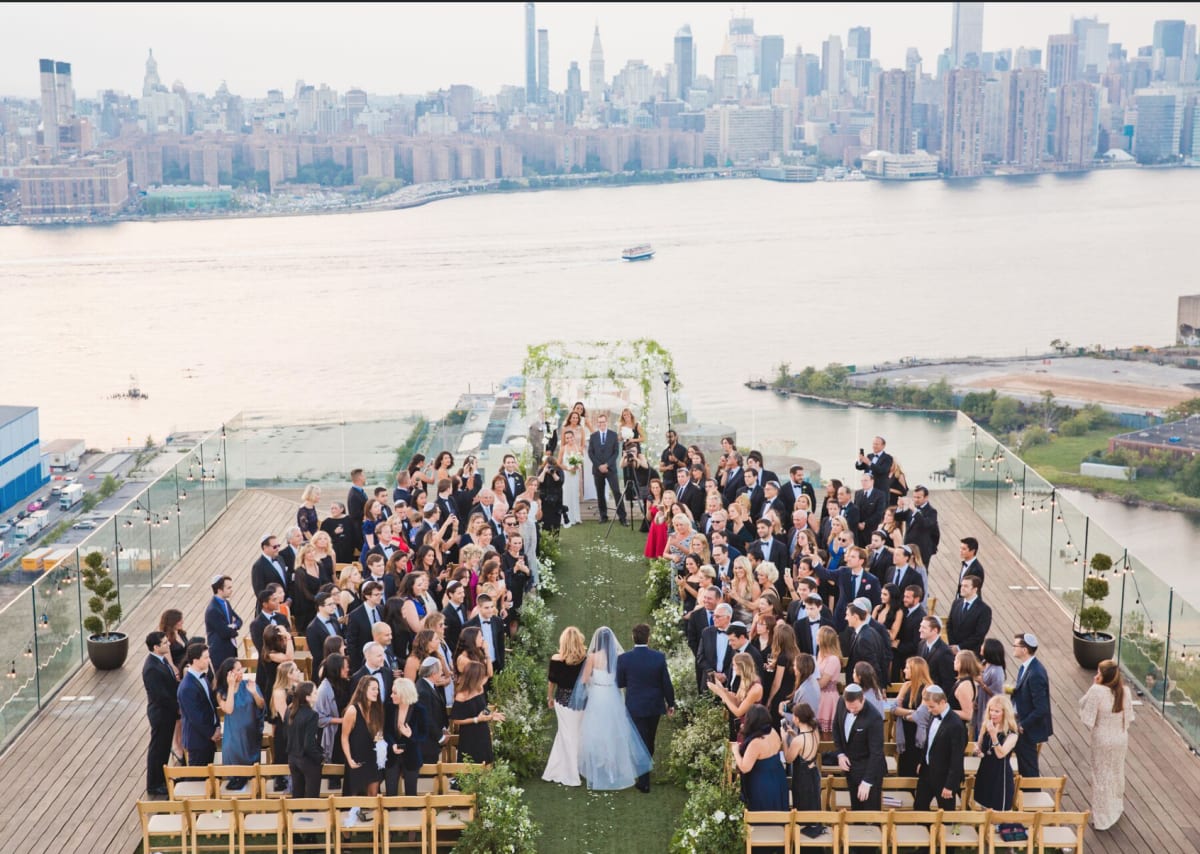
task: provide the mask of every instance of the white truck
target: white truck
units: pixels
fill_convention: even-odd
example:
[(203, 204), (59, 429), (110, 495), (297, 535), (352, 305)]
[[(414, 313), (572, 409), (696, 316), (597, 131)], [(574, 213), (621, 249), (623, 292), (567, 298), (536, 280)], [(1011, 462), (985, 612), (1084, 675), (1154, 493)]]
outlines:
[(49, 524), (49, 510), (45, 509), (40, 509), (30, 514), (28, 518), (36, 521), (39, 531), (45, 529)]
[(59, 498), (59, 509), (63, 511), (69, 510), (82, 501), (84, 492), (82, 484), (76, 483), (72, 483), (62, 488)]
[(41, 521), (30, 516), (25, 519), (20, 520), (17, 524), (12, 537), (14, 544), (25, 542), (37, 534), (41, 529)]

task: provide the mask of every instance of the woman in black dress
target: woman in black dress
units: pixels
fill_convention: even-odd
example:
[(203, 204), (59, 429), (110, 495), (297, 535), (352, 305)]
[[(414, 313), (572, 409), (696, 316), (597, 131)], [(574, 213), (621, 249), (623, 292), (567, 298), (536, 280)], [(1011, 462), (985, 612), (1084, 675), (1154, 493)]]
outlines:
[(1009, 698), (1003, 694), (997, 694), (987, 702), (983, 728), (977, 739), (973, 754), (981, 758), (975, 779), (974, 799), (981, 808), (1003, 811), (1013, 809), (1014, 781), (1011, 763), (1011, 755), (1020, 737), (1013, 707)]
[(771, 713), (773, 725), (778, 728), (781, 723), (779, 708), (781, 702), (790, 699), (795, 690), (796, 682), (795, 664), (799, 651), (794, 629), (783, 620), (775, 624), (770, 652), (769, 664), (767, 668), (769, 684), (764, 693), (769, 695), (764, 703)]
[(816, 811), (821, 809), (821, 776), (818, 756), (820, 741), (820, 735), (814, 710), (805, 702), (791, 707), (790, 713), (784, 716), (782, 730), (785, 759), (792, 764), (791, 777), (792, 808), (801, 811)]
[(274, 624), (268, 626), (264, 632), (262, 649), (256, 666), (255, 681), (260, 693), (264, 698), (269, 697), (274, 688), (278, 669), (284, 661), (294, 661), (294, 647), (292, 637), (286, 628)]
[(320, 487), (314, 484), (310, 484), (305, 489), (301, 497), (302, 504), (297, 511), (296, 524), (300, 529), (306, 543), (310, 542), (319, 529), (318, 514), (315, 506), (320, 501), (321, 492)]
[[(385, 738), (388, 743), (388, 756), (384, 776), (388, 795), (398, 795), (415, 796), (422, 759), (420, 746), (426, 738), (428, 727), (426, 710), (418, 704), (418, 691), (413, 681), (405, 677), (394, 680), (391, 698), (394, 710), (386, 713)], [(399, 791), (402, 778), (404, 792)]]
[(301, 634), (305, 633), (316, 612), (315, 597), (319, 593), (322, 582), (318, 551), (311, 545), (303, 545), (296, 556), (293, 583), (293, 595), (292, 614), (296, 631)]
[[(923, 753), (917, 745), (918, 724), (913, 718), (914, 712), (921, 706), (924, 689), (933, 684), (927, 662), (921, 656), (914, 656), (907, 659), (903, 672), (905, 680), (897, 696), (897, 704), (894, 711), (902, 729), (904, 745), (897, 758), (897, 776), (915, 778)], [(900, 739), (897, 737), (898, 749)]]
[(342, 720), (341, 741), (346, 760), (344, 791), (346, 796), (364, 796), (372, 797), (378, 795), (383, 772), (378, 768), (375, 743), (383, 739), (384, 713), (378, 681), (374, 677), (364, 676), (359, 679), (350, 703), (346, 708)]
[(190, 642), (182, 625), (183, 617), (182, 612), (177, 609), (166, 609), (160, 619), (159, 630), (165, 634), (170, 645), (170, 655), (177, 673), (182, 673), (184, 665), (184, 656), (187, 646)]
[(494, 757), (490, 728), (490, 721), (503, 722), (505, 718), (502, 712), (491, 713), (483, 688), (487, 678), (486, 668), (477, 662), (469, 662), (457, 683), (450, 717), (452, 724), (457, 725), (459, 737), (458, 750), (462, 761), (478, 763), (493, 763)]
[(292, 701), (286, 715), (291, 736), (288, 747), (288, 763), (291, 774), (292, 797), (300, 798), (314, 798), (319, 796), (323, 755), (318, 714), (313, 707), (317, 691), (312, 682), (302, 682), (295, 690)]
[[(286, 661), (279, 665), (270, 696), (265, 698), (267, 703), (266, 722), (272, 724), (272, 761), (276, 764), (288, 765), (290, 750), (289, 744), (290, 732), (288, 710), (292, 703), (296, 689), (303, 679), (303, 674), (295, 663)], [(275, 791), (285, 791), (287, 784), (287, 776), (278, 776), (275, 782)]]

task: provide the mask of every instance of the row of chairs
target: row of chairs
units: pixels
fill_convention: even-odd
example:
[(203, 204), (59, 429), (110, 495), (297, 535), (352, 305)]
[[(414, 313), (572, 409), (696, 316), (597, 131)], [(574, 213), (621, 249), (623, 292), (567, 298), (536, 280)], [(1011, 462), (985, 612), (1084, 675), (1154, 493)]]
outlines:
[(195, 854), (205, 851), (249, 852), (274, 850), (275, 854), (323, 850), (327, 854), (349, 850), (379, 854), (399, 850), (435, 854), (441, 848), (451, 848), (474, 817), (475, 795), (445, 795), (306, 798), (232, 799), (195, 798), (179, 801), (138, 801), (138, 810), (142, 828), (144, 852)]
[[(1013, 811), (1028, 812), (1056, 812), (1061, 810), (1067, 777), (1053, 777), (1023, 778), (1016, 774), (1014, 778), (1014, 796)], [(885, 804), (897, 809), (910, 810), (914, 809), (914, 797), (917, 781), (916, 777), (885, 777), (881, 787)], [(845, 776), (827, 776), (822, 778), (822, 803), (827, 810), (849, 809), (851, 805), (848, 783)], [(966, 777), (961, 795), (961, 803), (965, 809), (983, 810), (974, 800), (974, 777)], [(888, 804), (888, 798), (894, 799), (894, 803)]]
[[(793, 810), (789, 812), (745, 812), (746, 854), (765, 848), (789, 854), (807, 849), (820, 848), (839, 854), (848, 854), (852, 850), (877, 850), (883, 854), (898, 854), (900, 849), (938, 854), (948, 854), (951, 850), (985, 852), (1023, 851), (1027, 854), (1066, 851), (1083, 854), (1084, 834), (1089, 812), (967, 811), (932, 811), (924, 812), (831, 810), (811, 812)], [(1005, 833), (1006, 826), (1020, 826), (1022, 834)]]
[[(286, 791), (277, 791), (273, 784), (276, 779), (290, 777), (289, 767), (285, 765), (257, 764), (244, 766), (211, 764), (206, 766), (169, 766), (165, 768), (168, 800), (177, 801), (192, 799), (283, 799), (289, 796)], [(477, 765), (445, 762), (425, 765), (420, 768), (417, 789), (419, 795), (453, 793), (451, 782), (457, 775)], [(341, 780), (345, 770), (343, 764), (327, 764), (322, 766), (321, 795), (327, 797), (339, 794), (339, 790), (331, 784)], [(232, 785), (245, 780), (245, 785), (237, 788)]]

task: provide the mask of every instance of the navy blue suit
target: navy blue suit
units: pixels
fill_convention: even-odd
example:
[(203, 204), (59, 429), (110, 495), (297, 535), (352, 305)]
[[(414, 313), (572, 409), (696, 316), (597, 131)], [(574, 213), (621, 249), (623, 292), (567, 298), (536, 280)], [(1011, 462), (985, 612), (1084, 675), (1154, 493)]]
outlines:
[(182, 744), (187, 753), (189, 766), (203, 766), (212, 763), (215, 753), (215, 743), (212, 736), (217, 732), (218, 722), (211, 685), (208, 692), (193, 673), (185, 669), (177, 690), (177, 699), (182, 721)]
[(1028, 660), (1020, 677), (1013, 690), (1012, 699), (1018, 723), (1022, 730), (1016, 749), (1019, 769), (1018, 773), (1023, 777), (1039, 777), (1037, 745), (1048, 740), (1053, 733), (1048, 677), (1045, 667), (1035, 656)]
[[(848, 566), (844, 566), (836, 572), (836, 582), (838, 594), (833, 613), (836, 628), (840, 634), (846, 627), (845, 610), (853, 601), (856, 597), (854, 589), (854, 579)], [(869, 599), (871, 603), (872, 609), (880, 603), (881, 591), (881, 585), (878, 579), (864, 569), (859, 586), (857, 596)]]
[[(617, 687), (625, 689), (625, 705), (649, 753), (653, 756), (657, 728), (661, 714), (674, 709), (675, 697), (665, 655), (644, 645), (638, 645), (618, 657), (616, 673)], [(649, 790), (649, 772), (638, 777), (636, 787), (642, 790)]]
[(227, 600), (214, 596), (205, 611), (205, 622), (207, 638), (211, 661), (217, 669), (227, 658), (239, 658), (236, 641), (243, 624), (242, 619)]

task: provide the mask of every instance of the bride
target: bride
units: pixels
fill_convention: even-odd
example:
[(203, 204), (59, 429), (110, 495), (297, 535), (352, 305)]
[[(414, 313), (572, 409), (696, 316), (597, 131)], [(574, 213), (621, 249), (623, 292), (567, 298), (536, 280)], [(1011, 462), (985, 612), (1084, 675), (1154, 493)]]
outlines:
[(580, 436), (580, 428), (565, 427), (559, 457), (559, 464), (563, 470), (563, 507), (566, 512), (567, 520), (565, 528), (581, 522), (580, 509), (581, 486), (583, 463), (586, 458)]
[(583, 669), (572, 697), (572, 708), (584, 708), (580, 729), (579, 773), (587, 779), (589, 789), (604, 790), (618, 790), (632, 787), (640, 775), (648, 773), (652, 767), (652, 760), (632, 721), (616, 683), (617, 660), (623, 650), (609, 627), (600, 627), (593, 635)]

